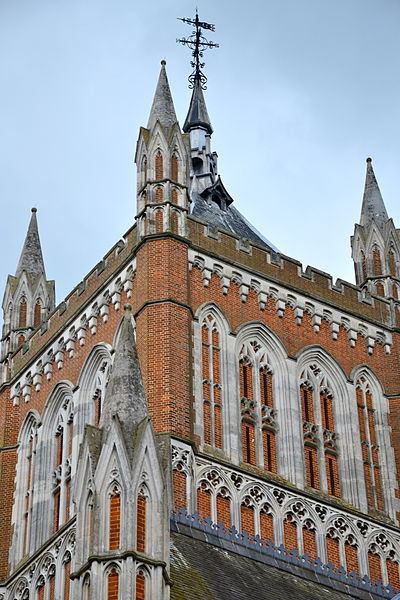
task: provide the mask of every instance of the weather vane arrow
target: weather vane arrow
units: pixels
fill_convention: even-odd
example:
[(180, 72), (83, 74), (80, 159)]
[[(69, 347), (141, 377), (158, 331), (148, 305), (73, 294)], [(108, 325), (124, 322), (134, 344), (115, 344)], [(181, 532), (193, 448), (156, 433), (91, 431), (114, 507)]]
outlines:
[(197, 80), (202, 89), (206, 89), (207, 78), (202, 71), (205, 63), (200, 61), (203, 57), (203, 53), (205, 49), (219, 47), (219, 44), (207, 40), (202, 34), (202, 29), (213, 31), (215, 31), (215, 25), (200, 21), (198, 16), (198, 12), (196, 8), (196, 15), (194, 19), (186, 18), (177, 18), (187, 24), (192, 25), (196, 28), (192, 31), (192, 35), (187, 38), (176, 39), (177, 43), (180, 43), (189, 47), (192, 51), (193, 61), (192, 59), (191, 64), (193, 71), (188, 78), (189, 82), (189, 88), (193, 89)]

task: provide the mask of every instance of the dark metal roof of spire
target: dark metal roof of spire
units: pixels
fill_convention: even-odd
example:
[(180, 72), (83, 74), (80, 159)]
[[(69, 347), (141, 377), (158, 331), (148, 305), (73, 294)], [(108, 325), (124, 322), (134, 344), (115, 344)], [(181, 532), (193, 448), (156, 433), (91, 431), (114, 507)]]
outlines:
[(186, 133), (191, 129), (198, 126), (203, 127), (212, 135), (213, 130), (207, 110), (202, 88), (199, 79), (195, 79), (189, 110), (182, 130)]
[(161, 69), (151, 109), (147, 126), (148, 130), (153, 128), (157, 120), (164, 126), (169, 127), (176, 123), (177, 119), (171, 93), (165, 67), (166, 61), (162, 60), (161, 63)]
[(136, 427), (148, 414), (147, 405), (136, 347), (133, 327), (131, 317), (131, 305), (126, 305), (115, 353), (112, 371), (107, 387), (102, 411), (101, 426), (108, 427), (113, 416), (117, 415), (128, 442), (131, 443)]
[(388, 217), (381, 193), (373, 170), (371, 158), (367, 158), (367, 166), (365, 186), (362, 206), (360, 220), (360, 226), (368, 226), (373, 220), (380, 228), (384, 225), (388, 219)]
[(20, 277), (23, 271), (24, 271), (31, 275), (36, 275), (43, 274), (45, 277), (45, 269), (41, 247), (36, 215), (37, 209), (32, 207), (32, 214), (28, 230), (16, 271), (16, 277)]

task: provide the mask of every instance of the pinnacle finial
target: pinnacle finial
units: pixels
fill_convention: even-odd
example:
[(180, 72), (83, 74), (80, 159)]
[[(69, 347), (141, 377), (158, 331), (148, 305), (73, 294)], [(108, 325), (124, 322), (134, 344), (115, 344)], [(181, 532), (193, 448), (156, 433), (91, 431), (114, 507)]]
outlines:
[(373, 220), (380, 228), (388, 219), (388, 217), (382, 196), (379, 187), (372, 164), (372, 160), (369, 156), (366, 160), (367, 165), (366, 176), (363, 200), (360, 218), (360, 226), (368, 226)]
[(153, 101), (149, 117), (147, 128), (152, 129), (158, 120), (162, 126), (169, 127), (176, 123), (177, 119), (168, 80), (165, 67), (166, 61), (162, 59), (160, 73)]
[(38, 209), (32, 207), (31, 212), (31, 217), (28, 230), (20, 257), (16, 272), (16, 277), (20, 277), (23, 271), (25, 271), (31, 275), (36, 275), (43, 274), (45, 277), (45, 270), (38, 229), (36, 214)]

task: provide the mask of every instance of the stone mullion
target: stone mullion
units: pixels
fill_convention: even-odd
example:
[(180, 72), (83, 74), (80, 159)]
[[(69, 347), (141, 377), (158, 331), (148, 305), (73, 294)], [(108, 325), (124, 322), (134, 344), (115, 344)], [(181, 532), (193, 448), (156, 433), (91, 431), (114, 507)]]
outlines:
[(210, 404), (210, 416), (211, 444), (214, 448), (216, 446), (215, 441), (215, 418), (214, 395), (214, 388), (213, 365), (213, 354), (212, 331), (212, 324), (208, 323), (208, 364), (209, 382)]
[(255, 445), (256, 464), (261, 468), (264, 468), (262, 429), (261, 393), (260, 386), (260, 367), (258, 358), (254, 357), (252, 361), (252, 393), (253, 391), (252, 398), (255, 406), (254, 411), (254, 423)]
[(314, 424), (317, 428), (317, 437), (318, 441), (317, 446), (318, 466), (319, 472), (319, 482), (320, 486), (319, 489), (327, 493), (328, 491), (327, 479), (325, 461), (325, 449), (324, 445), (322, 421), (321, 406), (321, 396), (320, 392), (321, 390), (320, 381), (315, 381), (313, 386), (312, 399), (314, 410)]

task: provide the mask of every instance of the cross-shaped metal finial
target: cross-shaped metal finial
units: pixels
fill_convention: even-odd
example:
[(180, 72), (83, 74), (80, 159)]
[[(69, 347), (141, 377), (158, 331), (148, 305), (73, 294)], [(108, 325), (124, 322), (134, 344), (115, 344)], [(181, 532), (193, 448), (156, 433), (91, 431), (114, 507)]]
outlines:
[(197, 8), (195, 19), (183, 18), (178, 18), (183, 22), (196, 27), (190, 37), (178, 39), (176, 41), (188, 46), (192, 51), (192, 55), (194, 59), (190, 62), (193, 69), (192, 74), (188, 77), (189, 83), (189, 88), (192, 90), (197, 80), (202, 88), (202, 89), (206, 89), (207, 78), (202, 71), (205, 63), (200, 61), (203, 56), (204, 49), (218, 47), (220, 45), (207, 40), (202, 34), (202, 29), (205, 29), (215, 31), (215, 26), (199, 20)]

